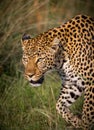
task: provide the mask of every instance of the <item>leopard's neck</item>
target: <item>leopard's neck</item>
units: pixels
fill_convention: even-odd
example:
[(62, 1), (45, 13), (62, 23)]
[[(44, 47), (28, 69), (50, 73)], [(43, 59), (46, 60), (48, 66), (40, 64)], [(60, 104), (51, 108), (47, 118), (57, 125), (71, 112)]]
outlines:
[(44, 47), (46, 46), (50, 47), (55, 38), (59, 39), (61, 44), (60, 43), (58, 54), (56, 56), (56, 61), (55, 68), (58, 70), (62, 68), (63, 63), (65, 63), (68, 59), (67, 45), (66, 38), (66, 29), (65, 25), (62, 25), (62, 26), (51, 29), (46, 32), (43, 33), (39, 35), (38, 34), (37, 41), (41, 41), (39, 42), (42, 43)]
[(50, 28), (47, 32), (41, 33), (41, 34), (37, 36), (37, 41), (40, 41), (38, 40), (42, 41), (43, 44), (47, 46), (48, 45), (49, 46), (52, 41), (56, 38), (58, 38), (61, 42), (62, 44), (66, 43), (66, 32), (65, 25), (62, 25), (62, 26), (51, 29)]

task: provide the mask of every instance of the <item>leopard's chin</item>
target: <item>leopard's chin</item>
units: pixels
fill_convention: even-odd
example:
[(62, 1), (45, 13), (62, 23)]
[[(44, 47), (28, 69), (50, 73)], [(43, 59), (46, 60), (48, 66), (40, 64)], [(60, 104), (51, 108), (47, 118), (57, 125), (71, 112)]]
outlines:
[(42, 82), (43, 84), (44, 78), (45, 77), (42, 77), (36, 81), (30, 80), (30, 82), (31, 86), (36, 87), (41, 86)]

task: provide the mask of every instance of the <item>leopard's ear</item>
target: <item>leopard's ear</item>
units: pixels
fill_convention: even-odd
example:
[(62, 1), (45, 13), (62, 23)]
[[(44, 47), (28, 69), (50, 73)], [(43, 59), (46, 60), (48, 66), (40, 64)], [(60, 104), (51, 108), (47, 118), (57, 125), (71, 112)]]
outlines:
[(57, 38), (54, 38), (53, 43), (52, 41), (52, 46), (51, 47), (53, 50), (54, 51), (58, 50), (60, 42), (61, 41)]
[(29, 42), (27, 41), (31, 39), (31, 36), (30, 35), (25, 33), (25, 35), (24, 33), (21, 39), (21, 41), (22, 47), (27, 46), (25, 45)]

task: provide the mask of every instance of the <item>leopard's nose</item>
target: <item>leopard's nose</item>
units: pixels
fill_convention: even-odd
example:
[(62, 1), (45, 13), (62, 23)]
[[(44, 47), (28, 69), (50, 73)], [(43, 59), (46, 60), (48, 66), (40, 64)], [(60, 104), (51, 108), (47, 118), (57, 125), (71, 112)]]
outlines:
[(33, 74), (24, 74), (25, 78), (28, 79), (33, 77), (35, 75)]
[(30, 79), (31, 78), (35, 75), (33, 74), (30, 74), (28, 75)]

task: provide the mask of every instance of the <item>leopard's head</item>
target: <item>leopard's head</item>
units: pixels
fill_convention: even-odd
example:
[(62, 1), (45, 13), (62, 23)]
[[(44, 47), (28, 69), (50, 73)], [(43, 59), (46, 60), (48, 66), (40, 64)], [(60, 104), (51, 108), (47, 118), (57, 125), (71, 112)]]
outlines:
[(43, 82), (44, 78), (44, 74), (48, 71), (56, 67), (56, 57), (58, 52), (60, 41), (59, 43), (59, 39), (55, 38), (52, 40), (47, 42), (41, 38), (41, 35), (40, 37), (32, 38), (28, 35), (24, 34), (21, 41), (22, 45), (23, 53), (22, 61), (24, 65), (25, 71), (25, 76), (28, 81), (29, 79), (30, 84), (33, 86), (40, 86)]

